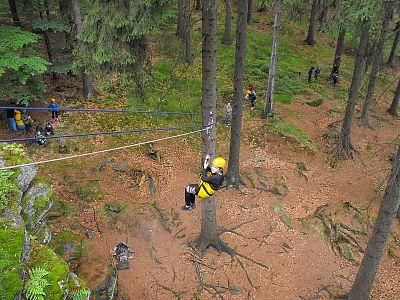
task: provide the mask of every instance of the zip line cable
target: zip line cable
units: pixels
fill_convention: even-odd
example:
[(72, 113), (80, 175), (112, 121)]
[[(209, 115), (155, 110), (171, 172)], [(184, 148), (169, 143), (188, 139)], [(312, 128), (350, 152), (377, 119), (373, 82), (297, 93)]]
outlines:
[(0, 170), (6, 170), (35, 165), (66, 160), (76, 158), (89, 156), (123, 149), (135, 147), (157, 142), (171, 139), (189, 135), (200, 132), (205, 131), (210, 129), (214, 125), (210, 125), (202, 129), (176, 135), (157, 139), (128, 145), (107, 149), (91, 152), (80, 154), (74, 155), (58, 158), (28, 163), (11, 166), (5, 166), (0, 168)]
[(168, 115), (191, 115), (204, 116), (208, 116), (211, 114), (205, 114), (193, 112), (181, 112), (159, 111), (154, 111), (132, 110), (110, 109), (100, 109), (78, 108), (65, 108), (67, 107), (57, 109), (44, 107), (43, 108), (39, 107), (22, 107), (4, 106), (0, 106), (0, 110), (10, 109), (21, 110), (44, 111), (70, 111), (87, 112), (91, 112), (122, 113), (138, 113), (145, 114)]
[[(89, 133), (73, 134), (69, 134), (54, 136), (55, 135), (41, 137), (39, 138), (48, 139), (64, 138), (81, 137), (89, 136), (104, 135), (114, 135), (128, 133), (136, 133), (156, 131), (168, 131), (182, 129), (192, 129), (208, 127), (209, 126), (205, 126), (197, 125), (199, 126), (192, 125), (194, 126), (180, 126), (176, 127), (158, 128), (154, 128), (136, 129), (119, 131), (111, 132), (99, 132)], [(38, 139), (39, 137), (27, 137), (29, 138), (24, 138), (6, 139), (0, 140), (0, 143), (4, 143), (24, 141), (34, 141)]]

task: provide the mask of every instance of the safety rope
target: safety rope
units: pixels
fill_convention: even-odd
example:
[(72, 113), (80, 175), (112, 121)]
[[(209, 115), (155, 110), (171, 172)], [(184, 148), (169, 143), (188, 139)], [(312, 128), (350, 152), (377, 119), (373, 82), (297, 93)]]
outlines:
[(157, 139), (149, 141), (117, 147), (109, 149), (107, 149), (91, 152), (80, 154), (74, 155), (58, 158), (28, 163), (11, 166), (1, 167), (0, 170), (6, 170), (35, 165), (66, 160), (76, 158), (94, 155), (123, 149), (135, 147), (144, 145), (157, 142), (171, 139), (189, 135), (207, 130), (210, 126), (199, 130), (197, 130), (186, 133), (176, 135)]
[(39, 107), (22, 107), (4, 106), (0, 106), (0, 110), (10, 109), (21, 110), (44, 111), (66, 111), (89, 112), (95, 112), (102, 113), (100, 112), (111, 113), (138, 113), (145, 114), (168, 115), (190, 115), (203, 116), (207, 116), (210, 114), (205, 114), (193, 112), (186, 112), (154, 111), (132, 110), (110, 109), (99, 109), (77, 108), (66, 108), (66, 107), (54, 109), (55, 108)]
[[(199, 126), (182, 126), (176, 127), (158, 128), (154, 128), (136, 129), (119, 131), (111, 132), (97, 132), (91, 133), (71, 134), (59, 135), (55, 136), (53, 135), (40, 137), (40, 138), (47, 139), (65, 138), (80, 137), (90, 136), (103, 135), (114, 135), (128, 133), (139, 133), (155, 131), (168, 131), (182, 129), (186, 129), (203, 128), (206, 126), (202, 126), (198, 125)], [(0, 140), (0, 143), (5, 143), (25, 141), (31, 141), (36, 140), (39, 138), (37, 137), (27, 137), (29, 138), (24, 138), (6, 139)]]

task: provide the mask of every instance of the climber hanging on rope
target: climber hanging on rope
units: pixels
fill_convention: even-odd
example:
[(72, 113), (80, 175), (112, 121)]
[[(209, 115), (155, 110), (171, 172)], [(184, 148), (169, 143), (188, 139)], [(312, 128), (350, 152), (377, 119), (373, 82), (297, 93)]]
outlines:
[(195, 208), (195, 195), (203, 199), (207, 199), (213, 195), (216, 191), (220, 189), (224, 180), (223, 170), (227, 164), (224, 158), (218, 157), (213, 160), (210, 167), (209, 162), (211, 156), (207, 155), (204, 162), (200, 180), (199, 184), (192, 184), (188, 185), (185, 189), (185, 204), (181, 209), (187, 211), (191, 210)]

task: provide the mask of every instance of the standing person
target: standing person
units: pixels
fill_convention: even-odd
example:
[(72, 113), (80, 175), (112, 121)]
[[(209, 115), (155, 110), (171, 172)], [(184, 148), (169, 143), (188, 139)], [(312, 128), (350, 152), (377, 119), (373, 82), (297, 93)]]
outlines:
[(250, 92), (249, 97), (250, 102), (250, 106), (252, 110), (255, 108), (255, 101), (257, 96), (254, 90)]
[(29, 136), (31, 136), (32, 132), (32, 126), (34, 122), (34, 121), (30, 115), (28, 114), (27, 110), (23, 110), (23, 112), (21, 116), (25, 126), (25, 128)]
[(254, 89), (254, 88), (253, 84), (249, 84), (249, 86), (248, 91), (249, 89), (251, 93)]
[(54, 123), (54, 120), (57, 124), (58, 120), (58, 103), (57, 105), (56, 100), (55, 98), (51, 98), (51, 102), (49, 106), (47, 107), (51, 108), (52, 116), (52, 123)]
[(232, 116), (232, 107), (230, 102), (228, 102), (225, 108), (225, 123), (226, 127), (229, 127), (230, 125), (230, 120)]
[(315, 79), (316, 80), (317, 80), (320, 73), (320, 68), (318, 65), (317, 68), (316, 68), (314, 73)]
[[(15, 112), (13, 108), (6, 110), (7, 116), (8, 121), (11, 127), (11, 130), (15, 132), (16, 130), (17, 132), (16, 123), (16, 122), (14, 118)], [(13, 103), (9, 104), (11, 105), (15, 104)]]
[(25, 126), (23, 121), (21, 117), (21, 111), (19, 110), (15, 110), (14, 113), (14, 117), (17, 129), (20, 130), (25, 130)]
[(311, 79), (314, 71), (314, 66), (313, 66), (309, 69), (308, 74), (308, 82), (311, 83)]
[(224, 180), (223, 170), (226, 166), (226, 160), (220, 157), (215, 158), (212, 162), (211, 167), (209, 165), (210, 156), (207, 155), (203, 165), (203, 169), (200, 182), (197, 184), (192, 184), (188, 185), (185, 189), (185, 204), (182, 208), (182, 210), (188, 211), (195, 208), (195, 195), (206, 200), (214, 194), (220, 189)]
[(339, 78), (338, 72), (336, 72), (332, 74), (332, 86), (335, 87), (336, 87), (337, 82), (338, 80), (338, 76)]

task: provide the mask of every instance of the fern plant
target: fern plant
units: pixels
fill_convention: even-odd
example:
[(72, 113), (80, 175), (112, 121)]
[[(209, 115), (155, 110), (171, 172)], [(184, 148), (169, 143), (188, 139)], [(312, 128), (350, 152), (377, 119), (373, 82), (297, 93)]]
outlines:
[(44, 290), (49, 284), (49, 283), (45, 277), (50, 273), (45, 269), (40, 267), (36, 267), (38, 268), (31, 269), (29, 272), (30, 278), (25, 287), (25, 294), (28, 300), (45, 300), (45, 298), (46, 294)]
[(82, 288), (84, 289), (77, 290), (70, 293), (70, 298), (73, 300), (86, 300), (88, 299), (90, 294), (90, 290), (86, 288)]

